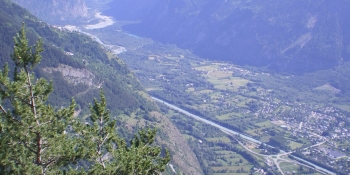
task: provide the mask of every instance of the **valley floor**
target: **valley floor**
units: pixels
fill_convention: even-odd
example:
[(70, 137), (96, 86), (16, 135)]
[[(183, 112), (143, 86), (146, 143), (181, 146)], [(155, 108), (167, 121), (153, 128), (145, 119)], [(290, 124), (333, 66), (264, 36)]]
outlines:
[[(123, 32), (121, 26), (130, 22), (119, 22), (107, 17), (97, 14), (96, 17), (101, 21), (97, 24), (72, 27), (84, 33), (88, 33), (109, 50), (111, 55), (118, 54), (123, 60), (134, 72), (151, 95), (182, 108), (196, 115), (201, 116), (220, 125), (231, 129), (248, 136), (254, 140), (259, 140), (258, 144), (246, 142), (240, 145), (237, 136), (228, 136), (220, 131), (203, 124), (188, 119), (182, 114), (164, 107), (160, 107), (181, 131), (193, 149), (197, 149), (202, 151), (195, 151), (206, 174), (214, 174), (221, 175), (229, 173), (242, 174), (254, 173), (259, 174), (268, 171), (284, 174), (298, 172), (303, 174), (316, 173), (313, 168), (286, 157), (288, 153), (313, 163), (317, 166), (324, 167), (330, 171), (350, 172), (349, 156), (350, 152), (350, 127), (347, 116), (350, 112), (350, 105), (346, 103), (330, 103), (328, 99), (336, 99), (333, 87), (322, 85), (310, 89), (294, 85), (302, 83), (303, 77), (299, 78), (293, 75), (283, 75), (275, 74), (256, 68), (238, 66), (228, 63), (205, 60), (194, 55), (189, 51), (180, 49), (173, 45), (160, 43)], [(279, 149), (275, 150), (259, 142), (260, 141)], [(285, 151), (277, 154), (281, 150)]]

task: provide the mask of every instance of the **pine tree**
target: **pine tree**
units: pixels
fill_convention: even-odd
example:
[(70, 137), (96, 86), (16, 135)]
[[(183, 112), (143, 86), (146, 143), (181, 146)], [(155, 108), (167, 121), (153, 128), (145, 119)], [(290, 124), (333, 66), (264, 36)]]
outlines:
[[(116, 122), (111, 120), (104, 95), (101, 90), (101, 102), (96, 101), (90, 106), (91, 114), (90, 120), (85, 124), (74, 118), (75, 101), (73, 100), (68, 108), (57, 110), (46, 102), (53, 89), (52, 83), (42, 78), (35, 80), (33, 70), (40, 61), (43, 50), (40, 38), (33, 47), (29, 46), (24, 24), (22, 28), (14, 38), (15, 44), (12, 58), (15, 63), (15, 68), (13, 76), (9, 76), (10, 71), (7, 64), (0, 73), (0, 174), (39, 174), (44, 175), (55, 174), (158, 174), (165, 170), (166, 165), (170, 160), (169, 152), (165, 151), (163, 157), (161, 148), (153, 145), (157, 129), (147, 129), (141, 130), (134, 137), (128, 145), (124, 139), (119, 137), (116, 131)], [(88, 167), (80, 167), (74, 164), (78, 162), (88, 162)]]
[(156, 129), (148, 129), (140, 130), (133, 138), (130, 142), (129, 147), (125, 140), (119, 137), (116, 131), (116, 122), (111, 120), (108, 112), (105, 96), (101, 90), (99, 103), (95, 98), (93, 105), (90, 106), (91, 116), (91, 123), (86, 130), (88, 133), (84, 134), (89, 143), (89, 151), (91, 160), (94, 164), (88, 174), (130, 174), (137, 175), (160, 174), (160, 172), (164, 171), (166, 166), (170, 159), (169, 151), (165, 151), (164, 157), (159, 156), (162, 151), (160, 147), (152, 146), (155, 139)]
[[(42, 78), (34, 80), (33, 68), (40, 62), (41, 58), (40, 54), (43, 50), (41, 39), (39, 39), (33, 48), (29, 46), (24, 24), (21, 30), (14, 38), (14, 52), (11, 56), (15, 64), (15, 70), (12, 78), (9, 77), (9, 69), (7, 65), (3, 69), (0, 74), (1, 119), (0, 148), (0, 161), (1, 167), (0, 171), (5, 174), (48, 174), (57, 173), (60, 167), (65, 166), (72, 163), (79, 158), (82, 148), (78, 143), (81, 138), (69, 136), (67, 133), (68, 126), (73, 126), (75, 102), (73, 101), (69, 107), (56, 110), (51, 106), (46, 103), (49, 95), (53, 91), (52, 83)], [(5, 106), (9, 106), (7, 110)]]

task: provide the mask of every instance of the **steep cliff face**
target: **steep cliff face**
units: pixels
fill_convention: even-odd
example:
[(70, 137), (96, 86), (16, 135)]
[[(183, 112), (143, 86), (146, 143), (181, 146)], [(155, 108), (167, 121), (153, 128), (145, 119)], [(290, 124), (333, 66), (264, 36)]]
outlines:
[(52, 22), (57, 20), (64, 21), (85, 17), (88, 15), (88, 9), (86, 5), (84, 0), (30, 0), (32, 1), (24, 0), (14, 0), (12, 1), (27, 9), (36, 16), (46, 21)]
[[(237, 64), (267, 67), (276, 70), (297, 72), (323, 69), (339, 65), (350, 60), (350, 33), (348, 29), (350, 22), (347, 18), (350, 14), (350, 2), (346, 0), (339, 0), (329, 1), (325, 0), (315, 1), (293, 0), (277, 1), (273, 0), (261, 1), (219, 0), (214, 1), (206, 0), (153, 0), (146, 6), (142, 3), (137, 3), (137, 0), (131, 0), (127, 2), (120, 0), (114, 0), (111, 4), (111, 8), (106, 13), (120, 19), (139, 19), (142, 23), (126, 27), (125, 29), (142, 36), (146, 36), (163, 42), (174, 43), (181, 47), (191, 49), (197, 54), (205, 58), (231, 61)], [(129, 9), (124, 13), (123, 9)]]

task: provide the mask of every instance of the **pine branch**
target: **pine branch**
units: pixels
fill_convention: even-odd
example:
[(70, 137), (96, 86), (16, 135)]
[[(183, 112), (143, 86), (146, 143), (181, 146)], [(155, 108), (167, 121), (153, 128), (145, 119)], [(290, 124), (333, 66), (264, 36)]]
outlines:
[(105, 168), (105, 164), (103, 158), (103, 154), (100, 152), (102, 152), (102, 148), (103, 144), (104, 141), (100, 142), (99, 141), (98, 148), (98, 158), (96, 159), (100, 159), (96, 161), (99, 162), (103, 167), (104, 170)]
[(109, 134), (108, 132), (107, 135), (103, 140), (101, 143), (101, 145), (105, 145), (104, 144), (108, 138)]
[(43, 165), (47, 168), (48, 167), (59, 159), (61, 158), (57, 158), (55, 159), (48, 160), (48, 163), (46, 163)]
[(30, 74), (27, 67), (25, 65), (24, 67), (27, 77), (27, 82), (29, 86), (30, 94), (30, 99), (31, 103), (30, 104), (32, 109), (33, 115), (34, 113), (34, 118), (35, 118), (38, 125), (39, 127), (40, 123), (39, 120), (38, 120), (36, 108), (34, 96), (33, 87), (30, 77)]
[(7, 114), (7, 111), (2, 107), (4, 106), (0, 105), (0, 108), (3, 113)]
[[(44, 152), (47, 148), (48, 147), (46, 147), (42, 149), (40, 153)], [(44, 144), (43, 146), (45, 146)]]
[(42, 126), (47, 124), (51, 124), (53, 122), (51, 120), (44, 123), (42, 123), (38, 126)]
[(25, 147), (30, 151), (34, 153), (36, 153), (36, 151), (29, 147), (26, 142), (22, 142), (24, 146)]
[(22, 102), (28, 105), (29, 106), (31, 106), (31, 104), (24, 99), (22, 98), (17, 97), (17, 99), (18, 99)]

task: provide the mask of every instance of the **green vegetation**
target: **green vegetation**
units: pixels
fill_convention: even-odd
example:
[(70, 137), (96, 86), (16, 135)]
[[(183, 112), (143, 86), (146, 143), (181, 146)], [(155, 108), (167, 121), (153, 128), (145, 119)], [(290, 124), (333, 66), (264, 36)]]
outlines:
[[(337, 150), (350, 150), (350, 144), (344, 135), (335, 140), (330, 137), (338, 134), (334, 130), (350, 129), (347, 107), (349, 103), (347, 96), (347, 78), (349, 64), (345, 63), (337, 68), (298, 75), (285, 75), (272, 72), (259, 68), (237, 66), (229, 63), (210, 61), (199, 58), (187, 50), (180, 49), (172, 45), (166, 45), (154, 42), (144, 43), (150, 39), (139, 38), (139, 44), (135, 41), (133, 49), (119, 54), (134, 71), (150, 94), (202, 117), (206, 118), (228, 128), (244, 133), (266, 143), (271, 142), (281, 149), (288, 151), (294, 151), (298, 148), (304, 148), (324, 141), (321, 135), (324, 130), (329, 131), (326, 139), (333, 140), (327, 144)], [(203, 142), (228, 142), (222, 135), (209, 136), (212, 130), (202, 129), (199, 123), (180, 118), (176, 116), (170, 118), (188, 139), (198, 139)], [(110, 36), (106, 34), (116, 30), (111, 26), (102, 30), (94, 30), (93, 33), (100, 36), (102, 40)], [(278, 152), (278, 149), (259, 149), (254, 146), (250, 149), (263, 154), (272, 154)], [(202, 156), (203, 161), (213, 161), (210, 157)], [(198, 149), (201, 145), (198, 141), (193, 141), (197, 146), (192, 148)], [(209, 164), (201, 162), (203, 168)], [(198, 136), (201, 132), (209, 135)], [(119, 36), (114, 36), (116, 41)], [(162, 111), (166, 113), (167, 109)]]
[(249, 174), (254, 172), (254, 168), (258, 169), (264, 167), (264, 160), (251, 154), (238, 144), (236, 140), (231, 136), (227, 135), (216, 128), (206, 124), (197, 121), (193, 121), (193, 119), (176, 112), (172, 110), (168, 110), (165, 106), (160, 105), (163, 112), (167, 113), (173, 122), (180, 130), (187, 139), (189, 144), (194, 151), (202, 166), (204, 173), (209, 175), (212, 174), (218, 175), (233, 174)]
[[(68, 105), (69, 100), (74, 97), (78, 106), (82, 109), (82, 114), (87, 114), (89, 110), (88, 105), (92, 99), (98, 95), (99, 91), (97, 87), (102, 84), (107, 97), (108, 108), (113, 109), (111, 112), (115, 116), (124, 113), (129, 114), (141, 108), (146, 113), (157, 108), (145, 98), (139, 95), (139, 92), (144, 90), (142, 86), (124, 63), (116, 56), (109, 60), (104, 48), (90, 37), (77, 32), (73, 32), (63, 29), (53, 27), (39, 20), (24, 9), (9, 1), (5, 0), (0, 0), (0, 26), (1, 30), (0, 37), (1, 41), (0, 46), (0, 65), (2, 68), (7, 61), (10, 67), (15, 66), (10, 61), (8, 55), (12, 54), (13, 48), (13, 40), (12, 38), (21, 27), (22, 22), (25, 22), (27, 27), (27, 36), (31, 45), (37, 38), (41, 37), (44, 43), (43, 47), (45, 51), (42, 56), (49, 59), (43, 59), (39, 65), (34, 69), (35, 75), (53, 81), (54, 90), (48, 100), (54, 106)], [(48, 73), (45, 68), (56, 68), (61, 65), (68, 65), (76, 70), (87, 71), (91, 72), (94, 76), (91, 84), (85, 83), (69, 83), (64, 71), (55, 71)], [(70, 56), (67, 52), (74, 54)]]
[(298, 165), (294, 165), (289, 163), (281, 163), (280, 165), (283, 171), (286, 172), (290, 172), (290, 173), (294, 172), (298, 174), (311, 174), (311, 173), (315, 175), (320, 175), (320, 173), (317, 173), (312, 170), (313, 169), (306, 168)]
[[(69, 107), (58, 110), (47, 104), (47, 99), (52, 90), (52, 84), (47, 82), (44, 78), (35, 79), (33, 72), (34, 67), (41, 61), (42, 43), (39, 39), (33, 50), (29, 45), (24, 26), (22, 26), (21, 32), (16, 35), (14, 51), (12, 58), (15, 64), (15, 69), (12, 77), (8, 75), (10, 71), (7, 64), (0, 74), (0, 95), (1, 99), (0, 130), (0, 174), (7, 174), (109, 174), (158, 174), (163, 171), (170, 160), (169, 151), (163, 153), (161, 147), (153, 146), (157, 129), (141, 130), (133, 137), (129, 144), (117, 134), (116, 122), (110, 118), (105, 97), (101, 91), (101, 103), (96, 100), (90, 108), (91, 114), (88, 121), (81, 121), (73, 116), (76, 108), (74, 99)], [(87, 164), (84, 168), (75, 164), (83, 161)]]

